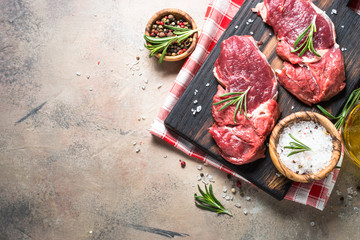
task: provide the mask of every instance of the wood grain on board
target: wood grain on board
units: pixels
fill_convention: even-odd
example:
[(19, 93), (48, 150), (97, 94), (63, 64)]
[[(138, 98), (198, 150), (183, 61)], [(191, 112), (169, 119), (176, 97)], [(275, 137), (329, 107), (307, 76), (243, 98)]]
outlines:
[[(275, 69), (281, 69), (283, 61), (278, 57), (275, 51), (277, 40), (273, 32), (271, 27), (264, 23), (261, 18), (250, 10), (261, 0), (247, 0), (240, 9), (189, 85), (165, 121), (165, 124), (169, 130), (173, 131), (196, 146), (203, 151), (214, 158), (220, 163), (240, 174), (254, 184), (279, 200), (283, 199), (291, 185), (292, 181), (276, 175), (277, 171), (270, 158), (268, 148), (266, 151), (266, 157), (249, 164), (237, 166), (230, 163), (223, 159), (218, 153), (218, 147), (207, 130), (213, 122), (211, 113), (212, 99), (217, 90), (218, 83), (213, 74), (214, 63), (219, 55), (221, 42), (233, 35), (253, 35), (255, 40), (264, 42), (259, 48), (266, 56), (271, 66)], [(329, 101), (321, 104), (334, 114), (339, 113), (347, 98), (353, 89), (357, 86), (360, 76), (360, 31), (360, 16), (348, 8), (346, 5), (348, 1), (339, 0), (333, 1), (325, 0), (313, 1), (319, 7), (327, 13), (334, 23), (337, 35), (337, 42), (343, 50), (346, 71), (347, 85), (345, 89), (338, 95)], [(310, 108), (299, 101), (279, 85), (279, 95), (278, 102), (282, 111), (281, 119), (296, 111), (318, 111), (314, 108)], [(202, 105), (202, 110), (194, 116), (191, 109), (199, 105)], [(332, 9), (336, 9), (337, 14), (331, 14)], [(247, 24), (248, 19), (254, 20), (254, 22)], [(195, 106), (194, 100), (199, 101)], [(197, 90), (196, 95), (193, 93)]]

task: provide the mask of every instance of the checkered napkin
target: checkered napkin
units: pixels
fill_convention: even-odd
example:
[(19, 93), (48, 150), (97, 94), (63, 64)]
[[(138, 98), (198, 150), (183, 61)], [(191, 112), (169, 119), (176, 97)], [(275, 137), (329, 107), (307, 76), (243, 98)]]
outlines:
[[(159, 137), (190, 156), (200, 159), (216, 167), (245, 181), (248, 181), (228, 168), (219, 163), (210, 156), (205, 154), (183, 138), (173, 133), (167, 131), (164, 125), (164, 121), (196, 73), (227, 27), (245, 0), (214, 0), (209, 3), (205, 16), (205, 22), (200, 35), (197, 46), (193, 53), (187, 60), (176, 78), (172, 87), (165, 100), (164, 104), (161, 108), (157, 117), (154, 121), (150, 130), (151, 134)], [(341, 161), (339, 161), (338, 167), (334, 169), (332, 173), (325, 179), (312, 183), (304, 184), (295, 182), (290, 189), (284, 199), (286, 199), (312, 206), (320, 210), (323, 210), (334, 186), (341, 166)]]

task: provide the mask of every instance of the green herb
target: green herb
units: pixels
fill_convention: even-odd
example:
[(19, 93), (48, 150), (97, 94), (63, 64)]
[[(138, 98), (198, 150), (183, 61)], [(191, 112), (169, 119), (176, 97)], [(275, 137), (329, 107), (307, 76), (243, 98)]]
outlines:
[[(240, 115), (244, 104), (244, 114), (248, 120), (247, 113), (247, 104), (246, 100), (247, 94), (250, 89), (250, 85), (247, 90), (243, 92), (231, 92), (220, 95), (221, 98), (229, 96), (233, 96), (234, 97), (230, 97), (215, 103), (212, 105), (218, 105), (227, 102), (224, 106), (223, 106), (217, 111), (221, 111), (232, 105), (236, 105), (233, 118), (235, 124), (236, 122), (236, 116), (237, 112), (240, 112)], [(236, 95), (238, 96), (234, 96), (232, 95)]]
[(197, 195), (196, 193), (194, 194), (196, 206), (202, 209), (214, 212), (217, 212), (218, 214), (223, 213), (232, 216), (231, 212), (226, 209), (225, 208), (216, 198), (213, 193), (212, 189), (212, 185), (210, 183), (209, 190), (205, 184), (205, 192), (202, 190), (198, 184), (198, 189), (202, 196)]
[(150, 57), (154, 56), (158, 52), (162, 51), (161, 57), (159, 59), (159, 63), (161, 64), (163, 59), (165, 56), (167, 49), (172, 43), (177, 42), (178, 44), (190, 37), (193, 34), (200, 30), (198, 29), (194, 29), (194, 30), (183, 28), (176, 27), (168, 25), (163, 25), (166, 27), (172, 30), (174, 30), (173, 33), (176, 36), (168, 37), (163, 37), (159, 38), (153, 37), (146, 35), (144, 35), (144, 39), (152, 45), (149, 45), (145, 44), (145, 47), (151, 51), (150, 53)]
[(345, 105), (339, 115), (335, 117), (322, 107), (319, 105), (317, 105), (321, 112), (330, 119), (333, 120), (337, 120), (334, 125), (335, 125), (336, 129), (338, 129), (339, 130), (343, 123), (348, 112), (360, 99), (360, 88), (356, 89), (350, 94), (350, 95)]
[[(301, 50), (299, 57), (300, 57), (308, 50), (314, 54), (319, 57), (321, 57), (321, 55), (317, 53), (313, 46), (313, 35), (316, 31), (316, 25), (315, 23), (316, 17), (315, 17), (308, 27), (305, 30), (296, 40), (293, 46), (294, 48), (295, 49), (291, 51), (292, 53), (297, 52), (300, 50)], [(306, 34), (307, 34), (307, 36), (304, 42), (298, 47), (297, 47)]]
[(289, 142), (290, 146), (286, 146), (283, 148), (287, 149), (291, 149), (294, 151), (291, 151), (288, 155), (288, 157), (295, 154), (306, 151), (311, 151), (311, 148), (307, 146), (298, 140), (291, 134), (288, 135), (296, 142)]

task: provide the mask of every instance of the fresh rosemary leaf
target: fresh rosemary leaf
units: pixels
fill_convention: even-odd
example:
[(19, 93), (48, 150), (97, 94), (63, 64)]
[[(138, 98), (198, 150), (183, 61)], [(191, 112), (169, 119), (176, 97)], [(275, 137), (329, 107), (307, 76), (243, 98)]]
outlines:
[(165, 24), (164, 26), (169, 29), (174, 31), (185, 32), (183, 31), (188, 31), (191, 29), (186, 28), (182, 28), (169, 25), (167, 25)]
[(167, 42), (171, 40), (176, 38), (176, 36), (170, 37), (157, 38), (146, 35), (144, 35), (144, 39), (148, 42), (152, 44), (157, 44)]
[(304, 152), (306, 150), (301, 150), (297, 151), (293, 151), (286, 156), (288, 157), (294, 155), (298, 153)]
[(173, 40), (171, 40), (167, 43), (166, 44), (166, 45), (163, 51), (162, 52), (160, 59), (159, 57), (159, 62), (163, 62), (162, 61), (165, 56), (167, 49), (175, 40), (174, 38)]
[(231, 92), (220, 95), (221, 98), (224, 97), (235, 95), (238, 95), (236, 96), (227, 98), (218, 102), (212, 104), (214, 105), (218, 105), (227, 102), (226, 104), (221, 107), (218, 111), (221, 111), (232, 105), (236, 105), (233, 117), (234, 123), (236, 123), (236, 116), (238, 112), (241, 114), (243, 106), (244, 106), (244, 114), (247, 119), (248, 119), (247, 112), (247, 102), (246, 97), (247, 99), (247, 94), (251, 87), (250, 86), (243, 92)]
[(358, 88), (354, 90), (353, 91), (349, 96), (343, 108), (339, 114), (339, 115), (335, 117), (322, 107), (319, 105), (317, 105), (317, 106), (322, 113), (331, 120), (337, 120), (334, 124), (337, 130), (339, 130), (341, 126), (342, 126), (346, 116), (347, 115), (349, 110), (353, 108), (358, 101), (359, 103), (360, 97), (360, 88)]
[(193, 34), (199, 31), (199, 29), (193, 29), (195, 30), (174, 27), (169, 25), (165, 25), (168, 29), (176, 30), (175, 36), (158, 38), (149, 36), (145, 34), (144, 38), (150, 45), (148, 45), (144, 44), (147, 49), (151, 50), (150, 55), (150, 57), (154, 56), (158, 52), (162, 51), (162, 53), (159, 59), (159, 64), (161, 64), (163, 59), (165, 56), (167, 49), (170, 45), (176, 41), (180, 43), (185, 40)]
[(195, 202), (196, 206), (202, 209), (218, 213), (219, 215), (220, 213), (227, 214), (231, 216), (232, 216), (231, 212), (226, 209), (220, 202), (221, 201), (217, 200), (213, 193), (212, 186), (210, 183), (209, 190), (205, 184), (205, 192), (201, 189), (199, 185), (198, 184), (198, 189), (201, 195), (202, 196), (197, 195), (196, 193), (194, 194)]
[(340, 117), (336, 117), (334, 116), (325, 109), (319, 105), (316, 105), (319, 110), (326, 116), (332, 120), (337, 119)]
[[(236, 99), (239, 97), (236, 96), (234, 97), (228, 98), (215, 103), (212, 105), (217, 105), (221, 104), (230, 100)], [(219, 96), (222, 97), (223, 97), (223, 95)]]
[[(299, 36), (294, 43), (293, 48), (294, 46), (294, 50), (291, 51), (292, 53), (297, 52), (301, 50), (299, 57), (301, 57), (307, 50), (319, 57), (321, 57), (321, 55), (317, 53), (313, 46), (313, 36), (316, 31), (316, 23), (315, 25), (316, 15), (313, 20), (310, 24), (304, 31), (303, 33), (299, 35)], [(303, 40), (306, 35), (306, 38), (303, 43), (299, 46), (298, 46), (301, 41), (302, 40)]]
[(297, 46), (307, 33), (310, 29), (311, 27), (311, 23), (304, 31), (300, 36), (299, 34), (299, 36), (294, 43), (294, 47)]
[(311, 148), (306, 145), (298, 140), (293, 135), (289, 133), (289, 136), (296, 142), (289, 142), (289, 145), (291, 146), (285, 146), (284, 148), (288, 149), (292, 149), (294, 151), (292, 151), (287, 155), (288, 157), (295, 154), (306, 151), (311, 151)]
[(236, 95), (243, 94), (243, 92), (228, 92), (230, 93), (226, 93), (219, 96), (222, 97), (233, 95)]
[(234, 104), (235, 104), (238, 98), (238, 97), (232, 101), (230, 101), (221, 107), (218, 111), (221, 111)]
[(150, 53), (150, 57), (154, 56), (158, 51), (165, 47), (166, 47), (167, 43), (165, 43), (158, 45), (154, 45), (154, 48), (152, 48)]

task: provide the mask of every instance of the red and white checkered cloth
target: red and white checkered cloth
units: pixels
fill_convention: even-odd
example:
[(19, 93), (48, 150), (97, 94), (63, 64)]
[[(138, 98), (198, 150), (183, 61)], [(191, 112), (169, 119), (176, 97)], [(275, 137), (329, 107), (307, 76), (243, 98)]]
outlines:
[[(205, 22), (200, 35), (197, 46), (193, 53), (187, 60), (178, 75), (157, 117), (154, 121), (150, 130), (152, 134), (159, 137), (184, 152), (190, 156), (200, 159), (214, 166), (243, 180), (248, 181), (242, 177), (219, 163), (211, 157), (205, 154), (183, 138), (173, 133), (168, 132), (164, 125), (164, 121), (192, 79), (231, 21), (245, 0), (212, 0), (209, 4), (205, 16)], [(334, 169), (332, 173), (327, 178), (310, 184), (294, 183), (285, 197), (286, 199), (312, 206), (320, 210), (323, 210), (334, 186), (339, 172), (342, 161), (339, 161), (338, 167)]]

